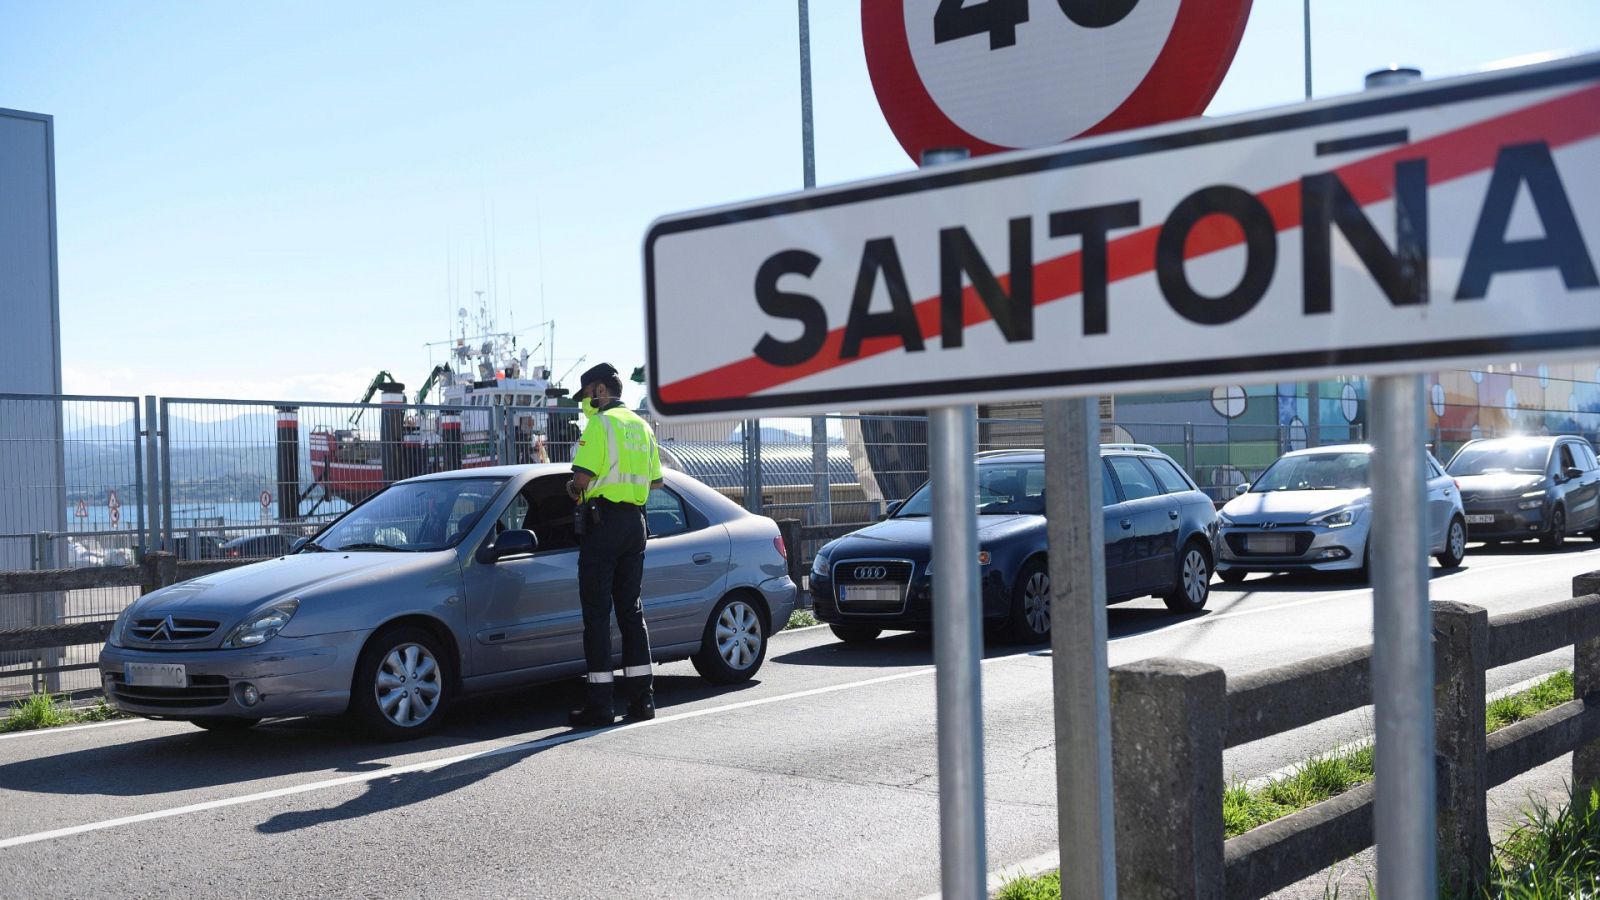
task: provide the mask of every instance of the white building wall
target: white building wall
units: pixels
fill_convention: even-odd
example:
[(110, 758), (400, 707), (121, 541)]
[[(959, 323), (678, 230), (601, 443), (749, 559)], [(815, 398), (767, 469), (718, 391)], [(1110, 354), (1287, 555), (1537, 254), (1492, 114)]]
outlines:
[(61, 393), (60, 328), (57, 279), (52, 118), (45, 115), (0, 109), (0, 571), (32, 567), (28, 542), (2, 536), (66, 530), (63, 491), (62, 423), (58, 406), (6, 399), (5, 394), (57, 394)]

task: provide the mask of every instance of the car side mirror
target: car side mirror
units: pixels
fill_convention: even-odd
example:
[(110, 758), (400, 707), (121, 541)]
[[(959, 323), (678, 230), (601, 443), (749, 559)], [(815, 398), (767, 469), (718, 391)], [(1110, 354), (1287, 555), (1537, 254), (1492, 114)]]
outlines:
[(485, 564), (493, 564), (505, 559), (516, 556), (525, 556), (533, 554), (538, 549), (538, 541), (533, 532), (525, 529), (503, 531), (481, 547), (476, 555), (476, 561)]
[(1251, 484), (1247, 481), (1236, 486), (1234, 490), (1235, 496), (1241, 496), (1249, 491)]
[(1569, 480), (1581, 478), (1583, 474), (1583, 470), (1581, 468), (1573, 466), (1575, 467), (1567, 467), (1563, 472), (1565, 479)]
[(307, 536), (303, 536), (296, 539), (291, 543), (289, 551), (290, 555), (296, 553), (311, 539)]
[(883, 513), (879, 518), (880, 521), (885, 520), (893, 515), (903, 504), (904, 500), (894, 500), (887, 504)]

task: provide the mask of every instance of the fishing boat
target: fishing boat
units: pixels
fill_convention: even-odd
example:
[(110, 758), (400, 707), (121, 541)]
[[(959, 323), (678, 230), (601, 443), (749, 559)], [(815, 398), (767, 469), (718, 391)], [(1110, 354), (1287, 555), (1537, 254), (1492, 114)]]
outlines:
[[(474, 468), (508, 462), (526, 463), (571, 460), (572, 443), (577, 439), (576, 408), (552, 378), (550, 366), (530, 364), (530, 357), (553, 338), (553, 323), (541, 323), (545, 339), (529, 350), (514, 330), (497, 330), (487, 309), (480, 305), (478, 316), (470, 322), (466, 309), (459, 310), (459, 333), (450, 340), (427, 345), (431, 351), (446, 347), (446, 360), (434, 366), (411, 403), (406, 402), (405, 387), (384, 370), (374, 377), (345, 428), (315, 427), (308, 436), (311, 478), (325, 493), (355, 504), (395, 480), (429, 472)], [(375, 412), (367, 403), (380, 394), (385, 404)], [(376, 430), (362, 424), (374, 417), (380, 420)]]

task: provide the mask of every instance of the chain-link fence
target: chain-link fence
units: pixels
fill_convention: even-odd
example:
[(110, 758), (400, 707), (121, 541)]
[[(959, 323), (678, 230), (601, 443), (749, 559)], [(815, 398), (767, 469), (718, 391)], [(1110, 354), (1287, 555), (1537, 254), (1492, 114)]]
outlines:
[[(141, 410), (137, 398), (0, 394), (0, 571), (35, 571), (133, 563), (147, 539)], [(93, 589), (0, 596), (0, 631), (102, 619), (116, 615), (133, 597), (128, 588)], [(71, 668), (94, 662), (98, 645), (37, 650), (0, 650), (0, 697), (42, 689), (57, 690), (92, 686), (98, 682), (92, 674)]]

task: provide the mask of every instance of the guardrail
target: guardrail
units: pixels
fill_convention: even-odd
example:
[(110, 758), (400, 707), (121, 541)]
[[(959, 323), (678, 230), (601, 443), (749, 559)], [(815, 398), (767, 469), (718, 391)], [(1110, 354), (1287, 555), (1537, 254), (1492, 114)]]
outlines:
[[(183, 581), (261, 560), (240, 558), (194, 561), (180, 560), (170, 553), (150, 551), (138, 565), (32, 571), (0, 572), (0, 596), (120, 587), (139, 587), (142, 594)], [(115, 618), (90, 621), (0, 630), (0, 651), (42, 650), (104, 642)], [(39, 675), (93, 668), (95, 663), (76, 664), (31, 668), (12, 674)]]
[[(1227, 840), (1222, 817), (1223, 751), (1371, 704), (1370, 648), (1357, 648), (1229, 679), (1219, 667), (1186, 660), (1152, 659), (1111, 669), (1118, 893), (1128, 898), (1259, 898), (1317, 873), (1373, 845), (1373, 787), (1370, 783)], [(1480, 607), (1448, 602), (1432, 603), (1435, 643), (1435, 714), (1440, 882), (1448, 892), (1478, 884), (1488, 870), (1490, 849), (1486, 791), (1570, 751), (1574, 797), (1585, 798), (1590, 785), (1600, 785), (1600, 575), (1599, 571), (1574, 578), (1575, 598), (1492, 618)], [(1565, 647), (1574, 646), (1575, 700), (1485, 736), (1485, 671)]]

